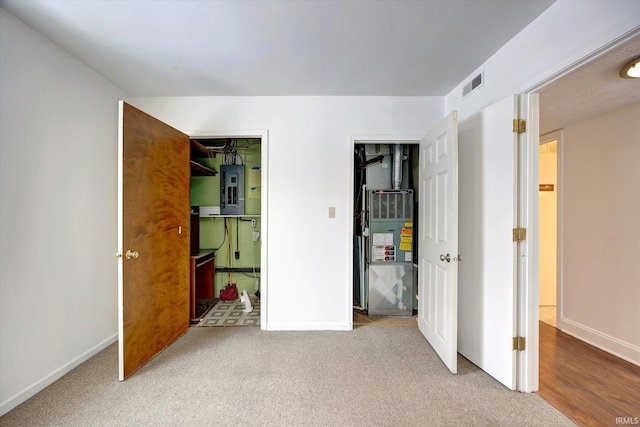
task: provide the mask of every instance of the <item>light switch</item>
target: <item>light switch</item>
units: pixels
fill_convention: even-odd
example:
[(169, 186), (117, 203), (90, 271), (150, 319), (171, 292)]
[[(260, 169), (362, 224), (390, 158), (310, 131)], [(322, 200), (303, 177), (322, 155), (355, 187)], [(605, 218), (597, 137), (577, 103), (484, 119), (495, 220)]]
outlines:
[(329, 218), (335, 218), (335, 207), (329, 207)]

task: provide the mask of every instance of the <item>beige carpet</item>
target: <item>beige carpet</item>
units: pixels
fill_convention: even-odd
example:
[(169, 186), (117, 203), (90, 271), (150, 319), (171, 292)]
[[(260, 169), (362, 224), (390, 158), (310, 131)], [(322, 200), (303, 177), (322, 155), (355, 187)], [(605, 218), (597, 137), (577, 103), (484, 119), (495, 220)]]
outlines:
[(124, 382), (118, 382), (117, 344), (111, 346), (11, 412), (0, 418), (2, 426), (375, 426), (572, 426), (571, 422), (537, 395), (510, 391), (460, 356), (458, 375), (451, 375), (415, 327), (401, 326), (361, 326), (352, 331), (266, 332), (254, 327), (220, 328), (192, 328), (181, 338)]

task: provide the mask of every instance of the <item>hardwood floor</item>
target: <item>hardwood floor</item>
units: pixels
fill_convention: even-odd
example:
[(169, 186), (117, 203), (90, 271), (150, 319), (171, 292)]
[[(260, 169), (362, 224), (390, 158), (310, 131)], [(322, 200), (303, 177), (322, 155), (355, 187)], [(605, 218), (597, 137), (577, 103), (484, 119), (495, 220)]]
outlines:
[(355, 327), (370, 325), (380, 325), (413, 326), (417, 327), (417, 315), (409, 316), (369, 316), (364, 310), (354, 309), (353, 313), (354, 317), (353, 321)]
[(640, 367), (630, 363), (581, 341), (541, 321), (540, 323), (539, 395), (548, 402), (580, 426), (597, 426), (640, 425)]

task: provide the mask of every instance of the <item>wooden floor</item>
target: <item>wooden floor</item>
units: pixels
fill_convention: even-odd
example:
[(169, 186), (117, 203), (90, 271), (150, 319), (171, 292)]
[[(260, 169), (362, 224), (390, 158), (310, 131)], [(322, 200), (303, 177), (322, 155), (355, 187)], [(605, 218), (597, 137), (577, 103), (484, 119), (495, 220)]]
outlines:
[(380, 325), (413, 326), (417, 327), (417, 315), (409, 316), (369, 316), (365, 310), (354, 309), (353, 314), (353, 323), (355, 327), (370, 325)]
[(579, 426), (597, 426), (640, 425), (640, 367), (623, 360), (583, 342), (545, 323), (540, 323), (539, 395), (553, 406), (559, 410)]

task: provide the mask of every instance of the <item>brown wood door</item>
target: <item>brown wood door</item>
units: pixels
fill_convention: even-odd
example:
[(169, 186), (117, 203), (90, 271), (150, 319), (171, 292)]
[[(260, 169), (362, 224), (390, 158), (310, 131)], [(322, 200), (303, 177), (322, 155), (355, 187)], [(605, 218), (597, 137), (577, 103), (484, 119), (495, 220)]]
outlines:
[(189, 137), (128, 104), (120, 102), (119, 172), (119, 251), (121, 255), (119, 262), (119, 379), (124, 380), (139, 368), (186, 332), (189, 326), (189, 257), (190, 253), (189, 236), (190, 219), (189, 202), (190, 171), (189, 166)]

